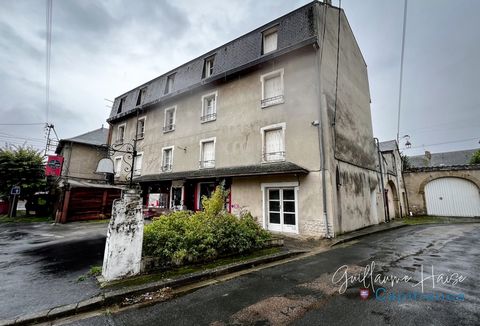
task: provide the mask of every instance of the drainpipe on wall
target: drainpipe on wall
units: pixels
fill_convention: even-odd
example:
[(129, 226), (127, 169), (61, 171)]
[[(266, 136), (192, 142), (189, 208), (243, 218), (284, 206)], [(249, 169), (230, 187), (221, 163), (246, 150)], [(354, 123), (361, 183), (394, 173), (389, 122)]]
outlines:
[[(319, 32), (321, 27), (323, 27), (322, 39), (317, 42), (316, 53), (316, 66), (318, 82), (317, 87), (318, 97), (320, 101), (319, 106), (319, 121), (312, 122), (312, 125), (316, 126), (318, 131), (318, 136), (320, 159), (320, 167), (322, 175), (322, 182), (321, 189), (322, 187), (323, 218), (325, 229), (325, 234), (326, 238), (331, 238), (328, 225), (328, 218), (326, 188), (325, 154), (324, 137), (324, 108), (326, 111), (326, 98), (322, 91), (321, 82), (321, 67), (323, 56), (323, 46), (325, 37), (326, 17), (326, 5), (323, 5), (323, 24), (318, 24), (317, 29)], [(320, 18), (320, 15), (316, 16)]]
[(384, 208), (384, 212), (385, 222), (389, 222), (389, 220), (387, 212), (387, 208), (386, 206), (387, 204), (385, 200), (385, 191), (384, 187), (383, 170), (383, 162), (379, 146), (379, 142), (378, 138), (375, 137), (374, 140), (376, 144), (378, 157), (380, 169), (381, 188), (382, 194), (382, 199)]

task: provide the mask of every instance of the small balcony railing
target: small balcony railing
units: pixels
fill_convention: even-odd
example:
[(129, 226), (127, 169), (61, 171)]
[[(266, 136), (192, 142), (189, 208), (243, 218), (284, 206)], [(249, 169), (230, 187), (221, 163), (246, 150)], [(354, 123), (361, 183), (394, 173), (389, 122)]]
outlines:
[(263, 155), (263, 161), (265, 162), (269, 162), (284, 161), (285, 159), (285, 151), (279, 151), (275, 152), (271, 152), (265, 153)]
[(215, 166), (215, 160), (202, 160), (204, 161), (199, 161), (199, 164), (200, 168), (214, 168)]
[(201, 122), (206, 122), (216, 120), (216, 113), (211, 113), (213, 114), (207, 114), (200, 117)]
[(175, 124), (169, 124), (171, 125), (166, 125), (163, 127), (163, 131), (166, 132), (174, 131), (175, 129)]
[(284, 103), (284, 96), (282, 95), (272, 97), (263, 99), (262, 101), (261, 99), (261, 106), (262, 108), (267, 107), (272, 105)]

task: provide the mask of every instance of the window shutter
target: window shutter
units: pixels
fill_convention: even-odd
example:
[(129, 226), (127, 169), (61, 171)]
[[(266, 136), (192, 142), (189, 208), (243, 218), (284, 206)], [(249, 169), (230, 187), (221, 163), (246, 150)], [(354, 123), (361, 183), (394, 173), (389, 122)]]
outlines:
[(143, 155), (138, 155), (135, 159), (135, 167), (134, 172), (140, 173), (140, 172), (142, 168), (143, 159)]
[(168, 119), (167, 120), (167, 124), (168, 126), (172, 126), (174, 123), (174, 110), (172, 109), (173, 110), (169, 110), (167, 114)]
[(203, 145), (203, 161), (208, 163), (205, 165), (209, 165), (212, 164), (213, 166), (213, 162), (206, 162), (209, 161), (214, 161), (215, 159), (214, 146), (214, 142), (212, 141), (208, 142), (204, 142)]
[(278, 36), (277, 32), (273, 32), (264, 36), (264, 53), (267, 53), (273, 51), (277, 49), (277, 40)]
[(281, 75), (277, 75), (277, 76), (266, 79), (264, 83), (265, 83), (264, 88), (264, 98), (267, 99), (272, 98), (276, 96), (282, 95)]
[(283, 159), (284, 146), (283, 141), (283, 129), (276, 129), (274, 130), (270, 130), (265, 133), (265, 159), (269, 161), (270, 160), (279, 160)]
[(116, 175), (120, 175), (121, 171), (121, 159), (115, 159), (115, 173)]

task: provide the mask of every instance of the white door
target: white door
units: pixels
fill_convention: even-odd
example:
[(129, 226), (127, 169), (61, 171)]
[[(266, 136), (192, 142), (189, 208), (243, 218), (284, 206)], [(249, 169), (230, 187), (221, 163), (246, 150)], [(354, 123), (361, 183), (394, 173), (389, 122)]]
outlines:
[(447, 177), (433, 180), (425, 186), (425, 197), (428, 215), (447, 216), (462, 216), (467, 217), (480, 216), (480, 195), (479, 190), (475, 184), (469, 181), (463, 179)]
[(298, 228), (297, 215), (296, 193), (294, 188), (267, 188), (267, 204), (266, 206), (267, 228), (268, 230), (280, 232), (297, 232)]

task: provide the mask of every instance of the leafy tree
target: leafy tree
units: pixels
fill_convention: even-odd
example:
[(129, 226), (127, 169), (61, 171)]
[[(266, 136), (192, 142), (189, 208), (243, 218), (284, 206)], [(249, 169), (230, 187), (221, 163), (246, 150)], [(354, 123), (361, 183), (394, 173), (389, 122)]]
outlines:
[(470, 160), (470, 164), (480, 164), (480, 150), (477, 150), (472, 156)]
[(399, 155), (401, 156), (402, 166), (402, 171), (403, 171), (407, 170), (411, 168), (411, 164), (410, 160), (408, 156), (402, 153)]
[(12, 186), (19, 186), (21, 189), (21, 198), (29, 198), (36, 192), (45, 188), (44, 172), (43, 157), (39, 151), (31, 147), (21, 146), (15, 146), (11, 145), (0, 149), (0, 196), (9, 196)]

